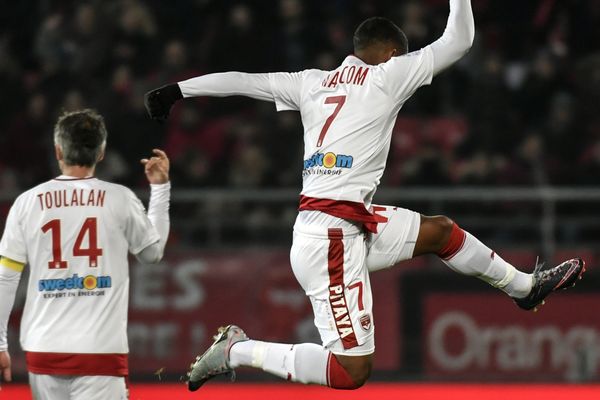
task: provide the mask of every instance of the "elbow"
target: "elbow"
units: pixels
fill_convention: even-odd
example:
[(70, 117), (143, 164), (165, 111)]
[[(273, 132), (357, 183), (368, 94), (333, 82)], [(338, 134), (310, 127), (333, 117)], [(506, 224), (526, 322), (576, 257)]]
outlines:
[(454, 37), (458, 47), (460, 48), (462, 55), (467, 54), (473, 45), (475, 36), (475, 27), (474, 23), (470, 23), (472, 24), (467, 24), (464, 28), (459, 31), (455, 33)]
[(465, 54), (470, 50), (473, 45), (475, 36), (475, 30), (474, 25), (471, 25), (464, 33), (462, 41), (463, 48)]
[(470, 50), (472, 46), (472, 42), (464, 41), (457, 45), (454, 50), (452, 57), (452, 63), (454, 63), (462, 59)]
[(475, 36), (474, 31), (473, 31), (466, 35), (466, 36), (462, 42), (461, 49), (461, 57), (465, 55), (469, 52), (473, 45)]
[(471, 48), (472, 48), (472, 43), (474, 42), (470, 41), (468, 45), (465, 45), (462, 55), (463, 58), (466, 54), (468, 54)]
[(161, 262), (163, 258), (164, 253), (162, 251), (158, 253), (151, 256), (149, 260), (147, 260), (147, 264), (157, 264)]
[(467, 33), (466, 37), (467, 35), (468, 48), (467, 50), (471, 48), (473, 44), (475, 36), (475, 24), (473, 19), (470, 20), (472, 21), (468, 24)]
[(475, 34), (475, 29), (473, 26), (472, 29), (469, 30), (468, 41), (468, 48), (469, 50), (472, 46), (474, 42)]
[(159, 249), (156, 247), (148, 247), (136, 255), (137, 260), (141, 263), (149, 265), (153, 264), (157, 264), (162, 261), (164, 253), (164, 249)]
[(147, 265), (155, 265), (159, 263), (162, 259), (162, 257), (156, 257), (148, 260), (144, 260), (144, 262), (143, 263)]

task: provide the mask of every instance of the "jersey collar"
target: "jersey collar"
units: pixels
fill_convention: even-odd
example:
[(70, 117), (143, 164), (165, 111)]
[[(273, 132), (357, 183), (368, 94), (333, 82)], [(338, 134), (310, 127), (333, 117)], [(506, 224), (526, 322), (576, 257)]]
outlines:
[(95, 179), (95, 177), (91, 175), (83, 178), (76, 177), (65, 175), (61, 175), (57, 177), (53, 180), (64, 181), (84, 180), (92, 179)]
[(358, 57), (353, 54), (349, 54), (345, 59), (343, 63), (345, 64), (347, 63), (359, 65), (368, 65)]

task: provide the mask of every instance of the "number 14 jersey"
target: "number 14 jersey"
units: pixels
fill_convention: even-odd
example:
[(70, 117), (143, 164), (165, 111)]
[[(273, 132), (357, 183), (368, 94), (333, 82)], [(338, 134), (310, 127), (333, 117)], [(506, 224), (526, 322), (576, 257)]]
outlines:
[[(24, 351), (37, 354), (58, 353), (100, 353), (123, 354), (128, 353), (126, 330), (129, 283), (128, 252), (135, 254), (159, 240), (159, 236), (147, 217), (143, 205), (133, 192), (126, 187), (93, 178), (79, 179), (62, 176), (29, 190), (17, 198), (10, 210), (0, 245), (0, 255), (28, 265), (30, 270), (26, 301), (21, 324), (21, 344)], [(45, 359), (38, 356), (33, 364)], [(32, 359), (28, 353), (28, 365)]]

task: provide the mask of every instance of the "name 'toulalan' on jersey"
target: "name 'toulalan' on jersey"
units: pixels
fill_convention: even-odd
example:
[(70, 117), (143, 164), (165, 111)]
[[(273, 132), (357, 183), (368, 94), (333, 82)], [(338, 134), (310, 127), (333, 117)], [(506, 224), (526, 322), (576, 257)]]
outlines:
[(10, 209), (0, 247), (0, 255), (28, 265), (30, 270), (26, 301), (21, 323), (21, 344), (24, 351), (38, 354), (71, 353), (95, 353), (126, 354), (128, 350), (126, 330), (129, 283), (128, 252), (136, 254), (159, 239), (159, 235), (148, 219), (142, 204), (132, 191), (120, 185), (110, 183), (94, 178), (78, 179), (62, 176), (32, 188), (20, 195)]

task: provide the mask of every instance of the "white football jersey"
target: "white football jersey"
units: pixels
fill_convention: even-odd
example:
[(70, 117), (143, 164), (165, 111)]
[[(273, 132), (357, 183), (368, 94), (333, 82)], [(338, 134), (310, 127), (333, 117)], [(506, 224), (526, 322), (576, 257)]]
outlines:
[(379, 65), (368, 65), (355, 56), (348, 56), (338, 68), (332, 71), (308, 70), (296, 73), (269, 73), (272, 94), (278, 111), (287, 110), (300, 110), (304, 129), (304, 159), (302, 195), (311, 198), (349, 201), (364, 204), (368, 209), (384, 170), (391, 142), (391, 136), (397, 115), (404, 102), (420, 87), (431, 83), (433, 72), (433, 54), (429, 45), (419, 51), (393, 58)]
[(123, 186), (102, 181), (95, 178), (78, 179), (62, 176), (29, 190), (18, 197), (10, 210), (0, 245), (0, 255), (29, 265), (30, 271), (26, 301), (21, 323), (21, 345), (26, 352), (67, 353), (128, 353), (126, 332), (129, 283), (128, 252), (136, 254), (159, 239), (159, 235), (147, 217), (143, 205), (131, 190)]

